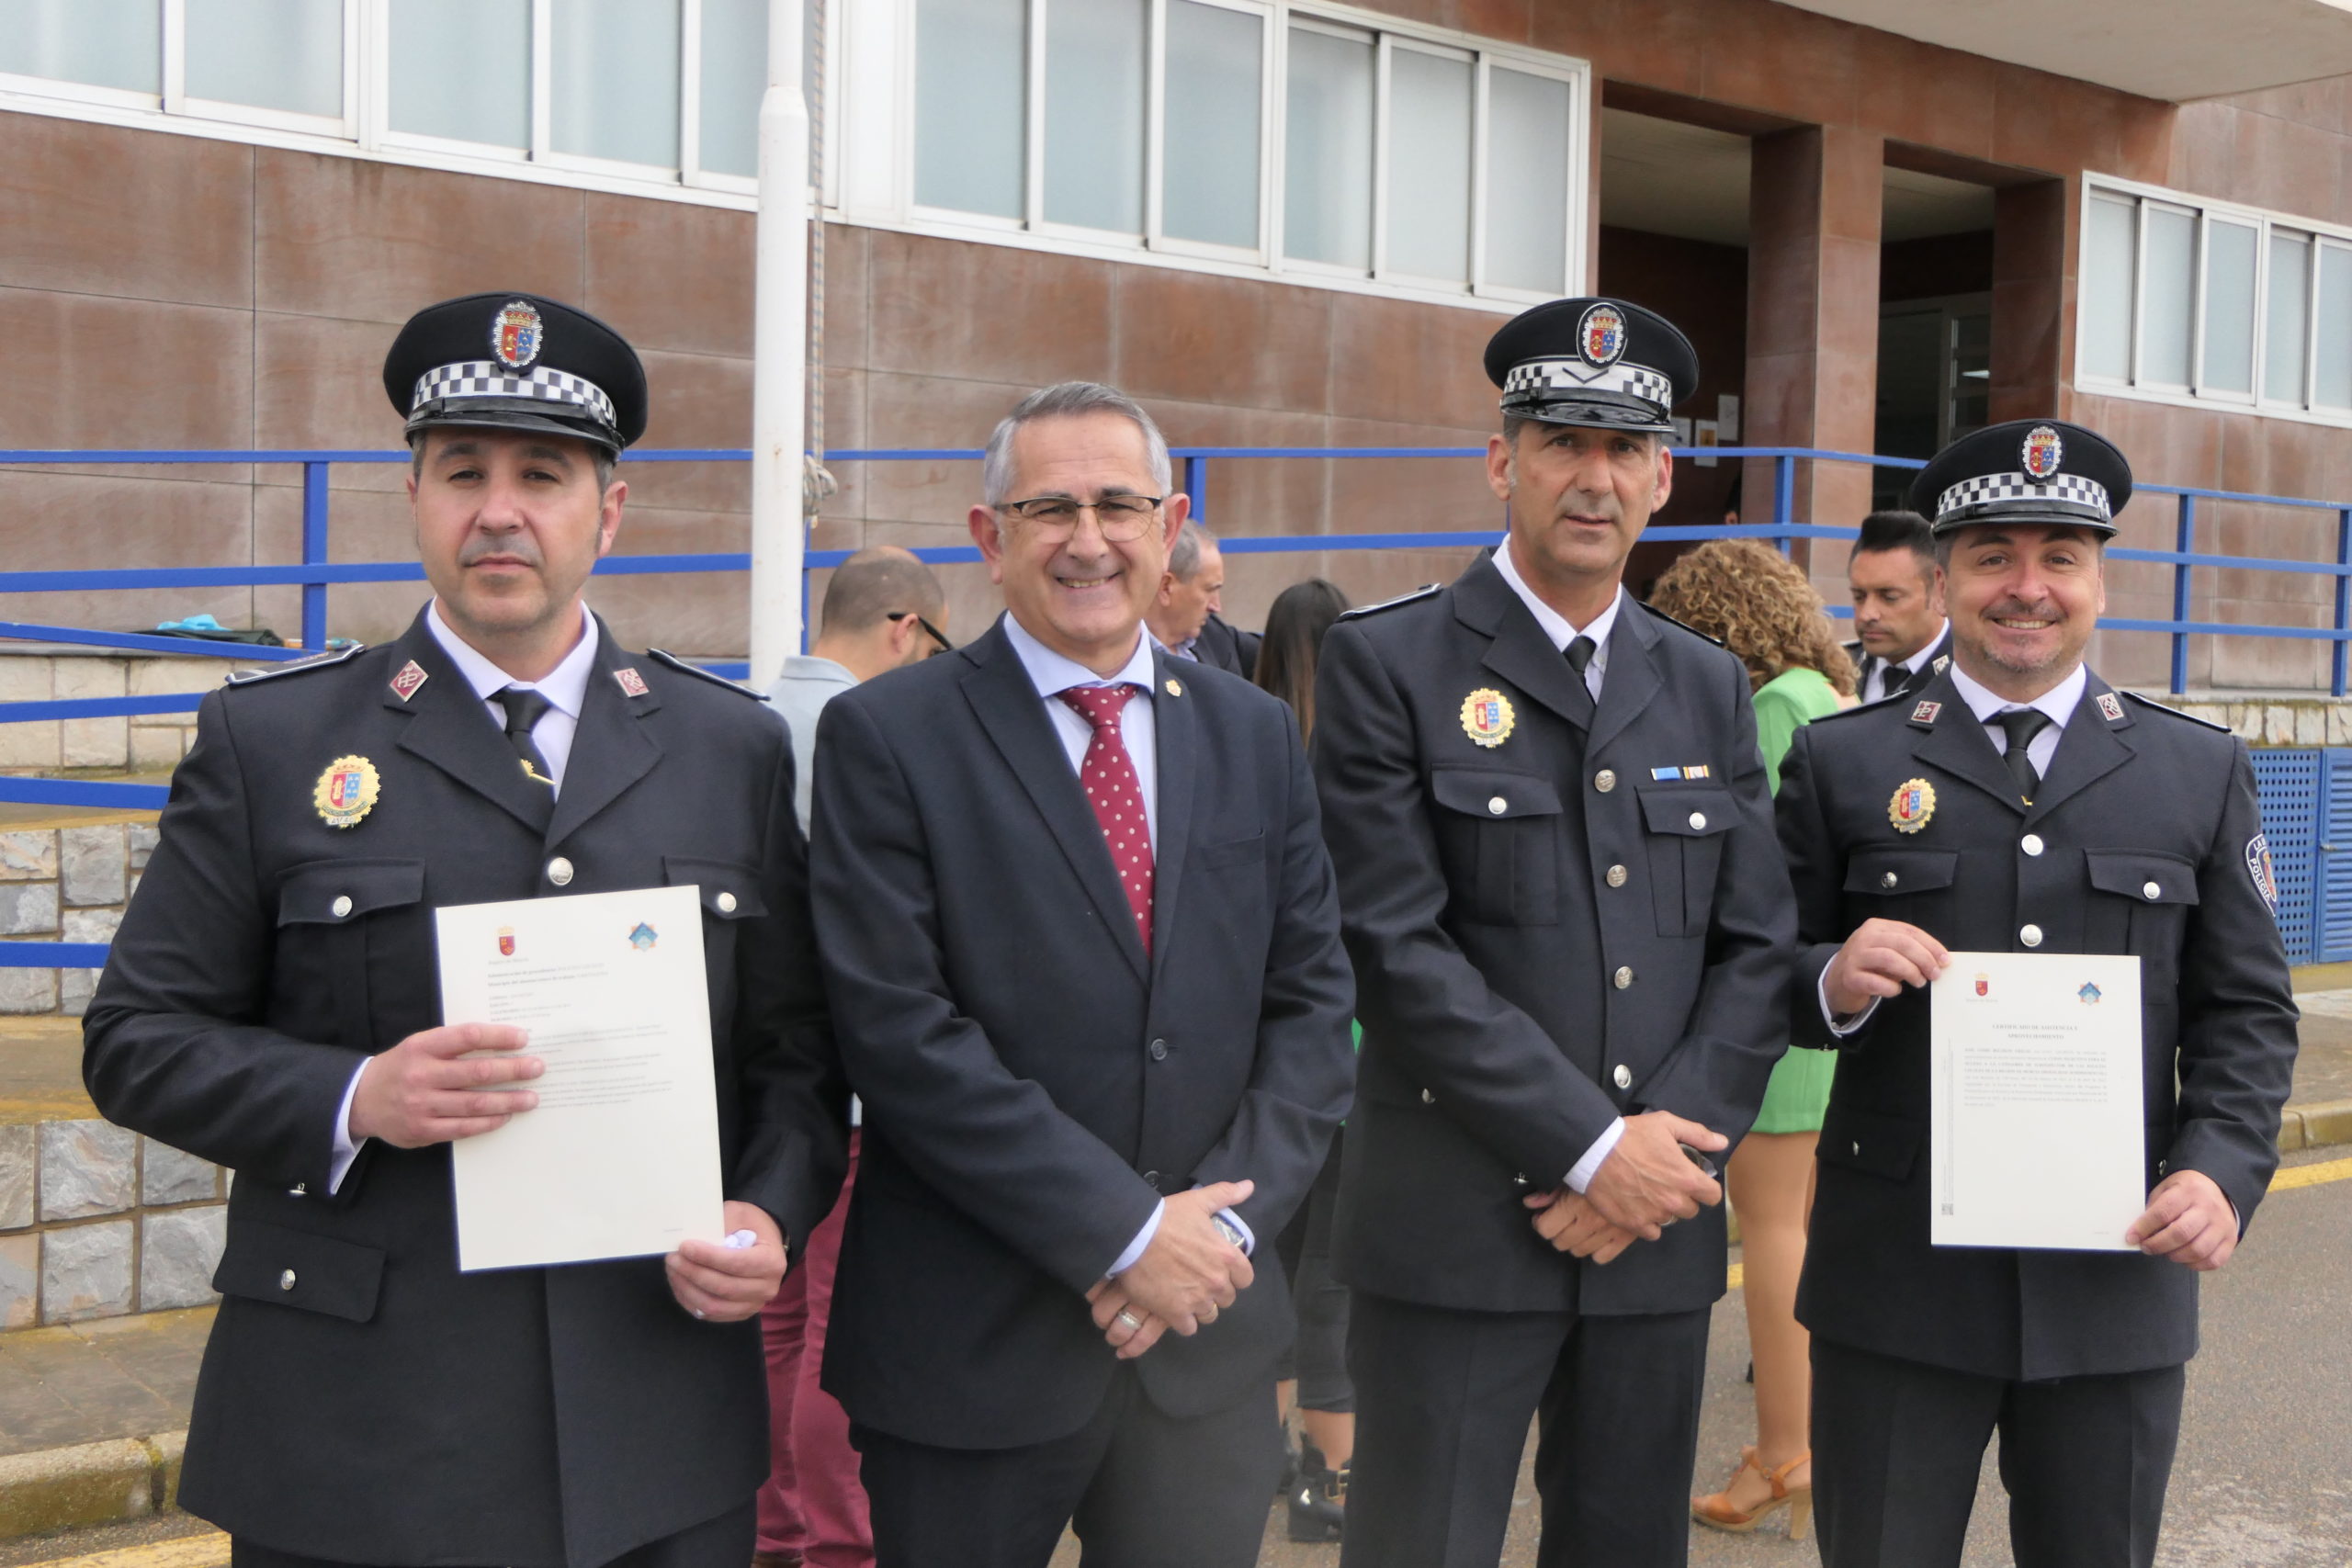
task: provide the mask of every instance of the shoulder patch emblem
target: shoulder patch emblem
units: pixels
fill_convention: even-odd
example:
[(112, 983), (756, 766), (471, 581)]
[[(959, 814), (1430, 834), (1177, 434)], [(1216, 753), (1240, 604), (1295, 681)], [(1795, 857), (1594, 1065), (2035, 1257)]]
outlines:
[(1339, 619), (1353, 619), (1374, 615), (1426, 598), (1439, 592), (1444, 585), (1437, 582), (1430, 582), (1385, 601), (1351, 608), (1342, 613)]
[(240, 686), (317, 670), (342, 663), (364, 651), (361, 644), (277, 664), (272, 667), (236, 671), (230, 675), (228, 684)]
[(2233, 733), (2227, 726), (2168, 705), (2134, 691), (2126, 691), (2120, 694), (2140, 706), (2226, 734)]
[(2250, 878), (2274, 917), (2278, 914), (2278, 894), (2275, 874), (2267, 843), (2267, 835), (2258, 832), (2245, 846), (2245, 855)]
[(765, 695), (741, 683), (712, 672), (662, 649), (648, 649), (649, 656), (675, 671), (718, 686), (751, 700), (766, 702)]
[(633, 666), (613, 671), (615, 680), (625, 695), (630, 697), (640, 697), (648, 694), (650, 689), (642, 677)]

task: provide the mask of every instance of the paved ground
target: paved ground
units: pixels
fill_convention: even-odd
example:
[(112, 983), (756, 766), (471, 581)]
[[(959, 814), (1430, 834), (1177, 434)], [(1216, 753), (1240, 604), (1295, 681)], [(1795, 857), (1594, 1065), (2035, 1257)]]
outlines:
[(215, 1312), (209, 1307), (0, 1334), (0, 1456), (119, 1438), (141, 1438), (185, 1427), (201, 1353)]

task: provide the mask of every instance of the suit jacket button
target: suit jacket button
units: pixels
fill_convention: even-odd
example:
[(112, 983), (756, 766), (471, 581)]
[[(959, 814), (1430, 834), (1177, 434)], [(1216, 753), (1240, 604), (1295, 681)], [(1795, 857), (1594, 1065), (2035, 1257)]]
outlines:
[(1612, 888), (1624, 886), (1629, 874), (1626, 867), (1622, 863), (1610, 866), (1606, 874), (1607, 885)]
[(1148, 1170), (1141, 1174), (1141, 1179), (1157, 1191), (1162, 1179), (1160, 1174), (1156, 1170)]
[(738, 908), (738, 898), (730, 892), (722, 891), (716, 897), (715, 905), (721, 913), (731, 914)]
[(307, 1196), (307, 1183), (298, 1182), (288, 1191), (288, 1195), (298, 1197)]
[(1860, 1145), (1859, 1141), (1853, 1141), (1850, 1145), (1851, 1154), (1856, 1156), (1859, 1156), (1860, 1151)]
[(1155, 1061), (1164, 1060), (1168, 1054), (1169, 1048), (1165, 1040), (1157, 1038), (1149, 1043), (1148, 1049), (1150, 1058)]
[(549, 861), (546, 869), (546, 874), (549, 882), (556, 886), (566, 886), (573, 880), (574, 867), (568, 858), (558, 856)]
[(1420, 1100), (1426, 1105), (1433, 1106), (1436, 1102), (1436, 1098), (1431, 1090), (1425, 1089), (1420, 1091)]
[(1508, 803), (1507, 798), (1498, 795), (1490, 798), (1487, 805), (1490, 814), (1500, 816), (1508, 810)]
[(1887, 888), (1894, 888), (1898, 885), (1899, 879), (1898, 874), (1891, 870), (1883, 874), (1881, 879), (1881, 886)]
[(1631, 966), (1620, 966), (1615, 971), (1612, 977), (1614, 987), (1621, 989), (1628, 988), (1634, 982), (1634, 975)]
[(349, 916), (354, 907), (353, 900), (348, 895), (335, 897), (331, 906), (331, 912), (334, 918), (340, 919)]
[(287, 1269), (281, 1274), (277, 1282), (282, 1292), (289, 1292), (294, 1289), (297, 1282), (297, 1273), (291, 1269)]
[(2021, 839), (2019, 847), (2025, 854), (2030, 857), (2037, 857), (2043, 853), (2045, 846), (2044, 841), (2039, 834), (2028, 833)]
[(1617, 780), (1613, 770), (1602, 769), (1598, 772), (1594, 778), (1594, 786), (1600, 793), (1609, 793), (1615, 787)]
[(2019, 938), (2021, 943), (2028, 948), (2038, 948), (2043, 941), (2043, 931), (2038, 925), (2030, 923), (2020, 928)]
[(1630, 1089), (1633, 1082), (1633, 1075), (1629, 1066), (1620, 1063), (1614, 1069), (1611, 1079), (1620, 1090)]

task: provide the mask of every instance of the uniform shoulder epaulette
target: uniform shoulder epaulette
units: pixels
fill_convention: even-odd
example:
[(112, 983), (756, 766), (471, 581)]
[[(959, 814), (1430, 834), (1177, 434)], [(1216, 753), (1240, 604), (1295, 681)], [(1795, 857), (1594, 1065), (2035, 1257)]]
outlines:
[(228, 684), (241, 686), (322, 669), (346, 661), (364, 650), (364, 645), (355, 643), (348, 647), (256, 669), (232, 671), (228, 678)]
[(2226, 734), (2235, 733), (2226, 726), (2159, 702), (2133, 691), (2124, 690), (2120, 694), (2126, 699), (2141, 706), (2199, 725)]
[(1645, 602), (1637, 601), (1644, 610), (1655, 617), (1677, 627), (1715, 647), (1722, 648), (1726, 646), (1723, 639), (1712, 636), (1687, 624)]
[(1339, 619), (1352, 619), (1374, 615), (1429, 597), (1442, 591), (1443, 584), (1432, 581), (1385, 601), (1370, 604), (1353, 607), (1342, 613)]
[(649, 655), (671, 669), (725, 689), (740, 696), (761, 702), (768, 701), (765, 694), (741, 683), (702, 668), (667, 651), (650, 647)]

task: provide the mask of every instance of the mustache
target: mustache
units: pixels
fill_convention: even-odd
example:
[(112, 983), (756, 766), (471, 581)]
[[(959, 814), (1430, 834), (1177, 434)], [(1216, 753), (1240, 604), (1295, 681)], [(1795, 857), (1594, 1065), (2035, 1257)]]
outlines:
[(458, 566), (464, 567), (475, 564), (486, 557), (496, 556), (512, 557), (533, 568), (543, 566), (543, 560), (535, 544), (523, 535), (515, 535), (499, 540), (478, 536), (462, 547), (458, 558)]

